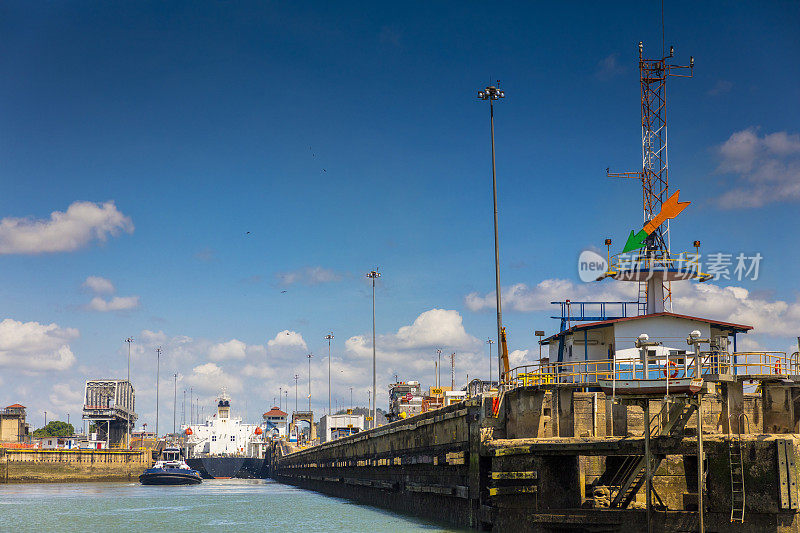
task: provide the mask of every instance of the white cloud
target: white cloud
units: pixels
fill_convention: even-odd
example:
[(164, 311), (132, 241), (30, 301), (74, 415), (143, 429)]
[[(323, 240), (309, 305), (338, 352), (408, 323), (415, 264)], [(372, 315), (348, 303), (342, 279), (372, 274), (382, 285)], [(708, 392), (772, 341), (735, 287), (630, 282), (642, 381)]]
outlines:
[(763, 298), (752, 297), (747, 289), (740, 287), (723, 287), (706, 283), (689, 285), (684, 284), (673, 284), (673, 306), (676, 312), (712, 318), (719, 320), (753, 326), (756, 334), (784, 336), (800, 336), (800, 301), (790, 302), (779, 300), (770, 301)]
[(119, 212), (112, 200), (101, 204), (90, 202), (75, 202), (69, 206), (66, 212), (53, 211), (48, 219), (17, 218), (9, 217), (0, 220), (0, 254), (32, 254), (73, 251), (86, 246), (93, 240), (106, 241), (109, 236), (116, 236), (123, 232), (131, 233), (135, 230), (131, 219)]
[(225, 373), (221, 367), (214, 363), (206, 363), (201, 365), (194, 367), (191, 374), (185, 378), (185, 382), (202, 393), (211, 394), (217, 393), (223, 388), (232, 393), (242, 392), (242, 382), (240, 378)]
[(612, 53), (599, 61), (597, 64), (595, 75), (600, 81), (607, 81), (624, 72), (625, 68), (619, 64), (619, 53)]
[[(394, 372), (409, 379), (422, 379), (431, 372), (437, 349), (442, 349), (442, 376), (449, 380), (450, 372), (447, 366), (450, 354), (455, 352), (458, 371), (457, 375), (460, 383), (464, 372), (482, 372), (484, 365), (478, 362), (481, 358), (482, 342), (464, 330), (462, 317), (456, 310), (432, 309), (419, 315), (411, 325), (400, 327), (396, 333), (382, 334), (376, 338), (376, 356), (386, 379)], [(345, 353), (355, 366), (368, 367), (364, 363), (372, 360), (372, 336), (356, 335), (345, 340)]]
[(76, 359), (70, 348), (69, 343), (80, 336), (78, 330), (73, 328), (62, 328), (55, 323), (44, 325), (37, 322), (21, 322), (8, 318), (0, 322), (0, 366), (33, 371), (64, 370), (72, 366)]
[(307, 345), (301, 334), (294, 331), (287, 330), (283, 330), (276, 335), (274, 339), (269, 340), (267, 344), (268, 348), (272, 349), (287, 348), (299, 348), (307, 352), (308, 348)]
[(276, 277), (279, 283), (284, 286), (288, 286), (293, 284), (300, 283), (307, 285), (313, 285), (338, 281), (342, 278), (340, 275), (329, 269), (326, 269), (320, 266), (308, 267), (292, 271), (277, 273)]
[(115, 292), (115, 288), (112, 282), (106, 278), (98, 276), (88, 276), (82, 285), (85, 288), (97, 293), (102, 293), (111, 294)]
[(101, 297), (97, 296), (92, 299), (88, 305), (88, 308), (95, 311), (102, 312), (121, 311), (134, 309), (138, 308), (140, 304), (139, 300), (139, 296), (134, 296), (122, 297), (116, 296), (107, 301)]
[[(51, 392), (48, 397), (51, 411), (53, 415), (62, 414), (62, 420), (66, 421), (66, 413), (76, 414), (82, 410), (83, 402), (83, 387), (79, 385), (74, 386), (67, 383), (57, 383), (52, 386)], [(79, 418), (73, 418), (71, 421), (73, 425), (77, 427), (81, 423)]]
[(216, 344), (211, 347), (209, 351), (209, 358), (215, 361), (219, 361), (227, 359), (244, 359), (246, 356), (246, 344), (243, 342), (236, 339), (232, 339), (229, 341)]
[(215, 344), (211, 346), (208, 353), (210, 359), (214, 361), (231, 360), (243, 360), (249, 356), (254, 357), (262, 356), (266, 354), (266, 349), (260, 345), (249, 345), (237, 339), (232, 339), (228, 341)]
[(733, 87), (733, 83), (727, 80), (718, 80), (712, 88), (707, 91), (708, 96), (716, 96), (730, 92)]
[[(673, 284), (673, 309), (677, 313), (754, 326), (756, 333), (769, 335), (796, 336), (800, 334), (800, 300), (791, 302), (753, 297), (746, 288), (734, 286), (723, 287), (709, 283), (682, 282)], [(554, 309), (550, 301), (562, 301), (568, 298), (575, 301), (636, 301), (636, 283), (603, 282), (580, 284), (561, 279), (547, 279), (532, 287), (522, 284), (516, 284), (504, 290), (503, 304), (505, 308), (521, 312), (530, 312)], [(474, 311), (495, 308), (494, 292), (483, 296), (472, 293), (465, 297), (466, 306)]]
[(800, 200), (800, 135), (783, 131), (759, 136), (757, 128), (750, 128), (732, 134), (729, 139), (717, 148), (721, 160), (716, 172), (736, 175), (734, 187), (719, 198), (718, 203), (722, 208), (759, 207), (774, 202)]
[[(518, 283), (502, 289), (502, 302), (503, 308), (522, 312), (549, 310), (553, 308), (552, 301), (561, 301), (565, 299), (598, 301), (598, 300), (621, 301), (630, 301), (636, 297), (636, 283), (614, 283), (610, 282), (578, 283), (564, 279), (546, 279), (532, 287), (524, 283)], [(472, 311), (479, 311), (487, 309), (495, 309), (496, 305), (495, 291), (482, 295), (475, 292), (468, 294), (465, 298), (465, 305)]]

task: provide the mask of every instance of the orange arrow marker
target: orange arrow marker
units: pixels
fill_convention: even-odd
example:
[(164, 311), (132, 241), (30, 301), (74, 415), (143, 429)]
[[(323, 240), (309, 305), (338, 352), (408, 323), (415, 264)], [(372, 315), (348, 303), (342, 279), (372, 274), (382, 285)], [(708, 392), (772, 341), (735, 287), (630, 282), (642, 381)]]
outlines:
[(643, 230), (649, 235), (666, 220), (674, 218), (686, 208), (692, 202), (678, 202), (680, 190), (676, 190), (674, 194), (666, 201), (662, 205), (660, 212), (652, 219), (645, 224)]

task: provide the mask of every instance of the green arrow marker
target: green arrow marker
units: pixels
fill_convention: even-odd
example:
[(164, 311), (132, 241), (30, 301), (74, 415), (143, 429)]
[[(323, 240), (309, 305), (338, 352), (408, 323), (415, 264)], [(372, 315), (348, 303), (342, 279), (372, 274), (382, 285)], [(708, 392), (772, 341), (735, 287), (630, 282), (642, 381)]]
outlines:
[(623, 250), (623, 254), (628, 252), (645, 246), (644, 242), (648, 235), (648, 233), (644, 229), (635, 234), (633, 230), (630, 233)]

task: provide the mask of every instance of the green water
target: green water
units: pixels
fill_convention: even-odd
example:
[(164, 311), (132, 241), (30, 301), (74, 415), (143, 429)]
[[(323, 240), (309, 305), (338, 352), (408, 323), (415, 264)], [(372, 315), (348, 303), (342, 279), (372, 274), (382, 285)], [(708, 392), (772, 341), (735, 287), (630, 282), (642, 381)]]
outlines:
[(172, 487), (144, 486), (134, 483), (0, 484), (0, 531), (27, 532), (55, 531), (62, 532), (116, 532), (124, 531), (153, 532), (212, 531), (237, 532), (292, 531), (313, 532), (352, 531), (378, 532), (453, 531), (414, 517), (405, 516), (265, 480), (206, 480), (201, 485)]

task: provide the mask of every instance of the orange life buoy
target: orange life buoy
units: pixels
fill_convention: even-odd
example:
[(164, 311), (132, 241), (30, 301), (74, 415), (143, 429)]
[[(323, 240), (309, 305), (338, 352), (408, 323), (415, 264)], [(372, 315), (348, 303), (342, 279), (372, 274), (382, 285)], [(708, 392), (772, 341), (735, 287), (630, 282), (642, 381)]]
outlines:
[[(673, 379), (677, 378), (679, 372), (677, 364), (673, 361), (668, 361), (668, 363), (667, 364), (672, 366), (673, 367), (673, 371), (669, 374), (670, 379)], [(664, 368), (662, 371), (666, 379), (667, 375), (667, 366), (666, 364)]]

